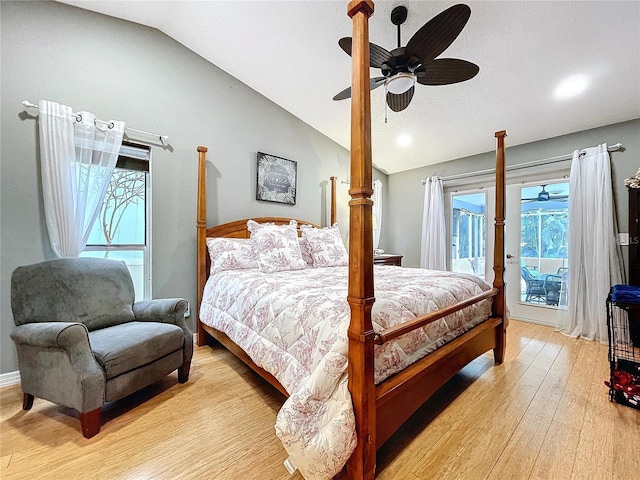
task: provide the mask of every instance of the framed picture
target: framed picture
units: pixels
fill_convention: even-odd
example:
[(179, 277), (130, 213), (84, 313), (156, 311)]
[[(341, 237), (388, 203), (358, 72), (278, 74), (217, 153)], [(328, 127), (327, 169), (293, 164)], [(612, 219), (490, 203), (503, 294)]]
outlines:
[(259, 152), (257, 154), (257, 182), (256, 199), (264, 201), (283, 203), (292, 205), (296, 205), (297, 166), (297, 162), (272, 155)]

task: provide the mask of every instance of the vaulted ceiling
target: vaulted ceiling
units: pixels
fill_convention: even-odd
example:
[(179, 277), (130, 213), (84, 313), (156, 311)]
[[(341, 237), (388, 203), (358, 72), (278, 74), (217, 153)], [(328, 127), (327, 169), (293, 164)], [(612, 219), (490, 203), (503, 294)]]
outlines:
[[(640, 1), (473, 1), (468, 3), (472, 14), (463, 32), (441, 56), (469, 60), (481, 67), (478, 76), (466, 82), (444, 86), (416, 85), (413, 101), (403, 112), (385, 111), (384, 87), (371, 92), (373, 162), (389, 174), (494, 149), (493, 131), (507, 129), (512, 146), (640, 117)], [(348, 149), (350, 140), (350, 101), (332, 101), (333, 96), (350, 85), (351, 59), (338, 45), (339, 38), (353, 35), (351, 21), (346, 14), (347, 1), (112, 1), (62, 0), (66, 3), (159, 29)], [(427, 21), (456, 2), (392, 0), (375, 2), (375, 12), (370, 21), (370, 41), (390, 50), (397, 47), (397, 30), (390, 20), (391, 9), (400, 4), (408, 7), (408, 18), (402, 26), (402, 46)], [(582, 93), (565, 98), (555, 92), (562, 82), (572, 77), (585, 87)], [(397, 140), (404, 134), (411, 144), (400, 147)], [(380, 70), (371, 68), (371, 77), (380, 76)]]

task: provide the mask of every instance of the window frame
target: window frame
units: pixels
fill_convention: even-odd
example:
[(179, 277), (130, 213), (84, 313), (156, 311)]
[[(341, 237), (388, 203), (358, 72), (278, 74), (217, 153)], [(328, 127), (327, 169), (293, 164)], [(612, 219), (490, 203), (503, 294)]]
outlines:
[[(453, 265), (452, 245), (453, 237), (454, 213), (453, 198), (459, 196), (479, 194), (483, 195), (485, 200), (485, 210), (483, 221), (478, 221), (478, 225), (483, 224), (482, 231), (484, 235), (484, 239), (481, 243), (484, 250), (485, 265), (483, 274), (479, 277), (488, 281), (489, 273), (487, 266), (487, 252), (489, 252), (490, 239), (489, 208), (489, 197), (486, 190), (482, 187), (477, 188), (459, 189), (455, 187), (445, 187), (445, 210), (447, 213), (446, 230), (447, 240), (447, 254), (448, 270), (453, 271)], [(471, 244), (468, 246), (471, 248)]]
[[(152, 252), (152, 246), (151, 227), (152, 223), (151, 208), (152, 201), (151, 194), (152, 190), (151, 185), (152, 180), (151, 171), (151, 149), (149, 146), (126, 141), (123, 141), (119, 154), (116, 168), (120, 168), (135, 171), (141, 171), (145, 173), (145, 236), (144, 244), (118, 244), (114, 245), (98, 244), (87, 244), (83, 251), (111, 252), (124, 251), (143, 251), (144, 290), (142, 297), (143, 301), (151, 299), (151, 282), (152, 268), (151, 264)], [(146, 168), (130, 168), (125, 165), (131, 162), (140, 165), (140, 162), (146, 162)]]

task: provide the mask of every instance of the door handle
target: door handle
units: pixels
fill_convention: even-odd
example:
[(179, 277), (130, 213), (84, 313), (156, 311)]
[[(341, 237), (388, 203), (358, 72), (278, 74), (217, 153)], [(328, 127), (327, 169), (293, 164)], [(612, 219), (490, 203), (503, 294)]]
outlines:
[(506, 258), (509, 259), (515, 258), (510, 254), (506, 254)]

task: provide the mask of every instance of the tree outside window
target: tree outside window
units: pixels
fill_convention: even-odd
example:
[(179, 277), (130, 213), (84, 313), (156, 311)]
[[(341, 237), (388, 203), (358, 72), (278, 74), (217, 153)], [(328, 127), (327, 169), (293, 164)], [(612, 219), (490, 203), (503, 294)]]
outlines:
[[(136, 300), (142, 300), (150, 297), (149, 233), (150, 229), (148, 197), (149, 188), (148, 160), (133, 159), (121, 156), (111, 178), (105, 197), (102, 208), (90, 233), (87, 246), (80, 256), (108, 258), (125, 262), (131, 274), (136, 294)], [(142, 150), (143, 154), (148, 155), (148, 150)]]

